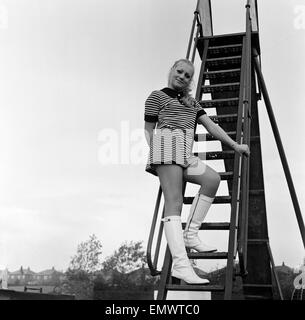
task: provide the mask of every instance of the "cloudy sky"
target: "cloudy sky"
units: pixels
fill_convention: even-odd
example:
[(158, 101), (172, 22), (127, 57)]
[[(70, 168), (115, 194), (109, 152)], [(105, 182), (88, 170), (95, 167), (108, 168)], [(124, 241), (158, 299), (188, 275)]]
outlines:
[[(168, 70), (174, 61), (185, 56), (196, 0), (119, 0), (115, 1), (97, 0), (0, 0), (0, 146), (1, 150), (0, 165), (0, 268), (17, 269), (22, 265), (38, 271), (52, 267), (65, 271), (79, 243), (88, 239), (91, 234), (96, 234), (103, 244), (103, 259), (114, 252), (122, 242), (143, 240), (146, 245), (159, 183), (157, 178), (144, 171), (147, 150), (142, 132), (144, 101), (151, 91), (166, 86)], [(299, 199), (301, 210), (305, 211), (305, 178), (303, 138), (305, 134), (304, 118), (305, 42), (304, 2), (300, 0), (259, 0), (259, 16), (263, 71)], [(297, 266), (303, 260), (304, 252), (293, 208), (264, 104), (259, 102), (261, 133), (265, 186), (270, 241), (276, 264), (284, 262), (291, 266)], [(245, 1), (213, 1), (214, 34), (243, 32), (245, 27)], [(229, 217), (229, 207), (212, 207), (207, 220), (220, 222)], [(206, 233), (207, 242), (216, 244), (221, 250), (226, 250), (227, 234)], [(222, 184), (218, 195), (226, 195), (226, 187)], [(197, 189), (190, 186), (188, 191), (192, 196)]]

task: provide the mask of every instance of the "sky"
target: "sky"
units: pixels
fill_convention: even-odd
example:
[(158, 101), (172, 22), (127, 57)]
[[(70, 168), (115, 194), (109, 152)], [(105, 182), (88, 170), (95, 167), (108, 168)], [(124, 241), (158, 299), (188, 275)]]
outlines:
[[(148, 149), (145, 143), (143, 128), (144, 101), (152, 90), (159, 89), (167, 85), (167, 76), (173, 61), (185, 57), (196, 0), (119, 0), (115, 1), (95, 0), (0, 0), (0, 148), (1, 152), (0, 163), (0, 269), (7, 267), (10, 271), (29, 266), (34, 272), (54, 267), (65, 271), (80, 242), (88, 240), (93, 233), (101, 240), (103, 247), (102, 259), (110, 255), (125, 241), (143, 241), (146, 248), (159, 183), (157, 178), (144, 171)], [(305, 151), (301, 147), (305, 131), (304, 121), (305, 43), (305, 3), (300, 0), (258, 1), (262, 68), (304, 219), (305, 199), (305, 170), (303, 162)], [(290, 266), (298, 266), (303, 260), (305, 254), (280, 160), (264, 103), (259, 101), (259, 110), (266, 202), (270, 242), (276, 265), (284, 262)], [(214, 34), (241, 32), (245, 30), (245, 1), (238, 0), (230, 1), (212, 0)], [(230, 216), (228, 205), (212, 206), (206, 221), (222, 221)], [(227, 235), (206, 231), (206, 241), (225, 251), (227, 246)], [(217, 195), (226, 195), (226, 187), (223, 181)], [(189, 186), (187, 191), (191, 197), (197, 191), (197, 186)], [(202, 268), (206, 270), (216, 267), (206, 261)], [(211, 167), (221, 170), (220, 165), (211, 163)], [(186, 217), (188, 208), (184, 208), (181, 216)], [(198, 76), (198, 56), (196, 62)]]

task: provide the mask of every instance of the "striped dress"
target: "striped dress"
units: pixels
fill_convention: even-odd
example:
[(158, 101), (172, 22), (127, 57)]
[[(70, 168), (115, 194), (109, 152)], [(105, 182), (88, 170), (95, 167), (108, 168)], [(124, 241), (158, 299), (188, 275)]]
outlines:
[(154, 165), (159, 164), (176, 164), (186, 168), (199, 158), (192, 155), (192, 147), (194, 139), (194, 132), (196, 120), (202, 115), (206, 114), (201, 105), (197, 102), (191, 107), (185, 105), (180, 101), (181, 94), (173, 89), (169, 88), (164, 88), (161, 90), (155, 90), (150, 94), (145, 103), (144, 121), (149, 122), (157, 122), (157, 126), (153, 133), (150, 143), (150, 149), (148, 159), (145, 170), (150, 173), (157, 175)]

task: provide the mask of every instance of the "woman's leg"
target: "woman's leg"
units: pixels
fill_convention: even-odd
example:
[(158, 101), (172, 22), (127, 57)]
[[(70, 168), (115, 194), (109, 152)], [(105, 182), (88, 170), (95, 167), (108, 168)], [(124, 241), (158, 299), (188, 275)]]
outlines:
[(218, 173), (213, 169), (205, 164), (198, 158), (197, 161), (184, 170), (184, 180), (188, 182), (200, 185), (201, 187), (199, 191), (200, 194), (203, 194), (209, 197), (214, 198), (218, 189), (221, 179)]
[(198, 193), (194, 198), (187, 221), (186, 226), (184, 233), (184, 240), (187, 248), (191, 248), (199, 252), (212, 252), (217, 250), (216, 248), (202, 243), (198, 236), (198, 232), (201, 225), (204, 220), (211, 205), (213, 201), (220, 183), (220, 177), (218, 173), (214, 170), (200, 161), (199, 157), (196, 163), (187, 168), (184, 172), (184, 177), (185, 181), (197, 184), (201, 186), (201, 187)]
[(192, 267), (188, 258), (183, 237), (183, 232), (181, 222), (181, 212), (183, 201), (182, 189), (183, 183), (183, 168), (177, 165), (157, 165), (156, 168), (160, 181), (165, 201), (165, 211), (163, 220), (164, 222), (164, 230), (167, 241), (172, 257), (172, 276), (185, 281), (186, 283), (193, 284), (205, 284), (210, 282), (206, 279), (203, 279), (197, 276)]
[(161, 186), (164, 195), (165, 205), (165, 210), (164, 217), (175, 215), (180, 216), (181, 214), (183, 199), (182, 189), (183, 185), (183, 168), (177, 165), (171, 165), (168, 164), (164, 165), (156, 165), (156, 171), (157, 171)]

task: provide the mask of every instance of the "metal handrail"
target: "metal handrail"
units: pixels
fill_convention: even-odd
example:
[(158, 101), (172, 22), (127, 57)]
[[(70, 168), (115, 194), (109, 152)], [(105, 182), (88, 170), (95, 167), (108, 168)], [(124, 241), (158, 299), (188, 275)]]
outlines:
[[(196, 10), (194, 13), (194, 17), (192, 25), (187, 52), (186, 57), (186, 59), (190, 60), (190, 54), (192, 49), (192, 52), (192, 57), (190, 61), (194, 64), (196, 49), (199, 36), (202, 37), (203, 35), (202, 29), (202, 25), (199, 12)], [(194, 39), (193, 38), (195, 30), (195, 25), (197, 22), (196, 29), (196, 34)], [(193, 48), (192, 48), (192, 44), (193, 44)], [(194, 44), (193, 41), (194, 40)]]
[[(194, 18), (192, 24), (191, 32), (190, 34), (187, 52), (186, 57), (186, 59), (190, 60), (191, 49), (192, 51), (192, 56), (190, 61), (194, 64), (196, 50), (197, 46), (198, 38), (204, 36), (203, 31), (203, 27), (202, 22), (203, 17), (201, 17), (199, 8), (200, 0), (198, 0), (196, 9), (194, 13)], [(209, 13), (211, 21), (211, 34), (213, 34), (212, 21), (211, 3), (209, 1), (209, 9), (210, 9)], [(195, 28), (196, 22), (197, 24), (195, 39), (194, 36)], [(192, 48), (192, 44), (193, 46), (193, 51)]]
[[(249, 8), (253, 9), (252, 12), (254, 9), (256, 22), (257, 30), (258, 33), (259, 29), (258, 13), (257, 0), (247, 0), (247, 5), (251, 5), (250, 6)], [(251, 26), (252, 28), (252, 23)], [(254, 31), (256, 31), (255, 29)], [(251, 19), (251, 16), (250, 17)]]
[(200, 35), (202, 34), (202, 26), (200, 22), (197, 22), (197, 27), (196, 36), (195, 36), (193, 49), (191, 62), (194, 63), (196, 50), (199, 36)]
[[(162, 272), (157, 270), (158, 255), (160, 248), (160, 244), (161, 240), (159, 236), (156, 248), (156, 253), (154, 257), (154, 263), (152, 260), (152, 253), (151, 255), (152, 249), (152, 245), (154, 237), (155, 230), (158, 216), (161, 199), (162, 193), (162, 189), (160, 185), (158, 193), (154, 212), (152, 222), (151, 228), (148, 241), (146, 259), (147, 259), (147, 263), (150, 270), (152, 276), (155, 276), (161, 274), (161, 273)], [(163, 229), (159, 230), (159, 235), (161, 234), (162, 237), (162, 230)]]
[[(194, 17), (191, 30), (189, 41), (186, 57), (186, 59), (190, 60), (189, 59), (189, 58), (191, 50), (193, 38), (196, 22), (198, 21), (198, 18), (199, 12), (197, 11), (194, 12)], [(198, 27), (198, 22), (197, 24), (197, 29)]]
[(304, 223), (296, 192), (294, 186), (287, 159), (284, 150), (280, 135), (275, 118), (270, 100), (264, 79), (260, 68), (257, 51), (254, 48), (253, 52), (254, 60), (254, 65), (257, 76), (262, 88), (262, 92), (264, 100), (269, 118), (274, 136), (277, 146), (281, 161), (284, 172), (287, 182), (294, 209), (300, 232), (304, 248), (305, 248), (305, 230)]
[[(241, 271), (241, 275), (247, 275), (247, 244), (248, 222), (249, 180), (249, 166), (250, 162), (248, 158), (244, 157), (243, 159), (242, 180), (242, 189), (241, 193), (242, 193), (240, 217), (238, 244), (239, 262)], [(245, 43), (246, 47), (245, 50), (246, 54), (245, 69), (245, 80), (243, 84), (243, 98), (244, 112), (245, 112), (243, 120), (243, 136), (241, 142), (249, 145), (250, 141), (250, 126), (251, 104), (251, 32), (250, 1), (246, 5), (246, 39)]]
[[(240, 205), (241, 177), (242, 161), (242, 157), (236, 151), (234, 159), (234, 167), (233, 171), (234, 173), (232, 185), (232, 191), (230, 227), (229, 235), (228, 256), (228, 266), (225, 287), (225, 300), (231, 299), (232, 292), (233, 264), (234, 259), (236, 255), (237, 249), (237, 230), (239, 217)], [(238, 109), (238, 114), (236, 132), (236, 142), (239, 143), (241, 142), (242, 136), (244, 112), (244, 89), (240, 89)], [(245, 40), (243, 40), (243, 47), (241, 67), (241, 79), (240, 83), (244, 85), (246, 72), (245, 71), (246, 65), (245, 56)]]
[(275, 268), (275, 265), (271, 249), (269, 242), (268, 240), (267, 245), (268, 253), (270, 258), (271, 270), (272, 270), (275, 282), (280, 298), (280, 300), (284, 300), (283, 294), (281, 288), (280, 282)]

